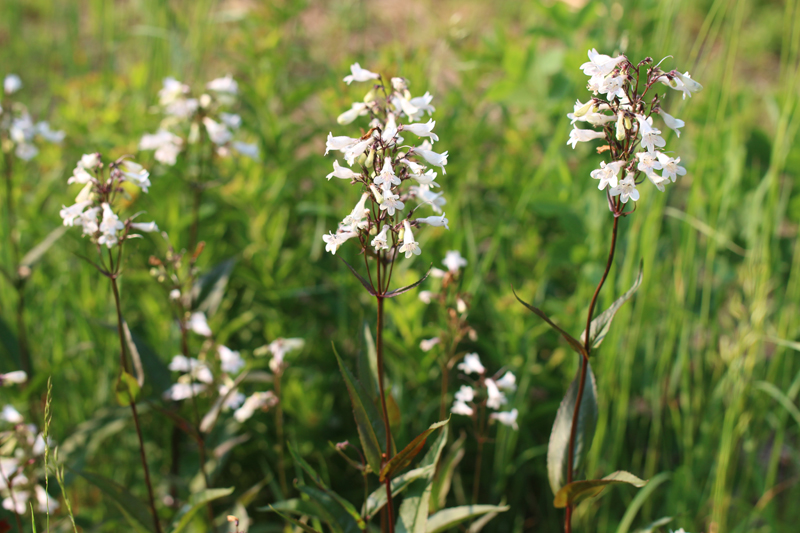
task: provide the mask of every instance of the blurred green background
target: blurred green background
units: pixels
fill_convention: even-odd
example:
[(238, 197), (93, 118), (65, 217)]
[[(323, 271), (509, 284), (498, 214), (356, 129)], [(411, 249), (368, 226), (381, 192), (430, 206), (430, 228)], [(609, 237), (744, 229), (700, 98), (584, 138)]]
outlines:
[[(207, 243), (199, 264), (206, 270), (231, 258), (237, 259), (221, 307), (209, 320), (220, 341), (256, 362), (251, 350), (278, 337), (303, 337), (307, 347), (290, 359), (283, 390), (287, 438), (351, 500), (360, 501), (360, 477), (335, 455), (327, 441), (357, 440), (346, 391), (332, 354), (331, 341), (354, 367), (364, 321), (374, 324), (374, 305), (338, 258), (325, 253), (321, 236), (350, 210), (358, 195), (342, 182), (324, 180), (333, 159), (323, 157), (325, 135), (351, 134), (334, 119), (367, 90), (340, 82), (353, 61), (373, 71), (407, 77), (413, 94), (434, 93), (436, 129), (450, 162), (442, 178), (451, 231), (421, 231), (422, 257), (400, 262), (398, 282), (413, 281), (455, 248), (468, 259), (463, 287), (474, 294), (470, 320), (479, 336), (463, 348), (480, 354), (490, 371), (505, 365), (517, 373), (520, 387), (512, 403), (520, 412), (520, 431), (500, 430), (484, 461), (482, 503), (508, 502), (512, 509), (491, 521), (484, 531), (559, 531), (564, 515), (553, 508), (545, 458), (551, 423), (578, 364), (560, 338), (514, 300), (510, 286), (577, 336), (607, 255), (611, 219), (605, 200), (588, 175), (602, 160), (588, 145), (566, 147), (573, 102), (588, 97), (579, 68), (589, 49), (666, 60), (663, 67), (687, 70), (706, 88), (688, 101), (669, 91), (664, 109), (687, 122), (681, 138), (666, 138), (689, 172), (663, 194), (644, 186), (635, 214), (622, 220), (617, 260), (600, 300), (600, 309), (629, 287), (643, 258), (645, 282), (619, 315), (592, 365), (598, 380), (600, 419), (585, 476), (598, 478), (621, 468), (657, 481), (630, 507), (637, 492), (625, 486), (577, 509), (576, 531), (627, 532), (665, 515), (690, 532), (796, 531), (799, 518), (800, 344), (800, 288), (799, 213), (800, 2), (721, 0), (490, 2), (283, 1), (5, 0), (0, 5), (0, 75), (17, 72), (25, 85), (19, 96), (34, 116), (66, 131), (66, 141), (14, 169), (22, 250), (28, 250), (60, 224), (57, 210), (78, 192), (65, 183), (81, 154), (96, 150), (113, 157), (136, 153), (140, 136), (157, 128), (159, 116), (152, 112), (163, 77), (172, 76), (195, 87), (230, 72), (240, 84), (243, 128), (259, 141), (262, 163), (233, 158), (217, 170), (226, 183), (205, 195), (199, 237)], [(29, 388), (0, 388), (0, 399), (38, 421), (48, 375), (54, 377), (53, 434), (69, 465), (102, 473), (145, 497), (135, 437), (125, 411), (114, 406), (113, 390), (118, 358), (113, 301), (107, 281), (76, 255), (89, 249), (76, 231), (67, 232), (47, 254), (28, 282), (26, 322), (35, 371)], [(439, 317), (410, 293), (388, 303), (388, 374), (404, 420), (397, 442), (406, 442), (438, 418), (439, 367), (417, 345), (437, 332)], [(172, 379), (165, 366), (181, 346), (164, 290), (148, 274), (147, 256), (165, 251), (162, 240), (150, 236), (128, 247), (122, 287), (124, 313), (151, 364), (144, 394), (155, 402)], [(235, 448), (215, 474), (215, 485), (237, 487), (218, 509), (250, 496), (251, 531), (280, 531), (281, 521), (254, 508), (275, 501), (276, 430), (270, 414), (260, 414), (246, 428), (252, 438)], [(191, 201), (181, 176), (143, 154), (136, 157), (152, 170), (152, 190), (135, 201), (179, 246), (187, 243)], [(128, 527), (117, 508), (82, 479), (68, 475), (68, 492), (86, 531), (117, 531)], [(158, 493), (167, 493), (171, 424), (161, 414), (144, 408), (144, 432)], [(0, 371), (18, 369), (14, 319), (16, 290), (0, 282)], [(455, 481), (470, 490), (474, 462), (465, 459)], [(454, 417), (452, 431), (470, 430), (469, 419)], [(1, 260), (11, 264), (4, 221)], [(344, 259), (357, 259), (355, 245), (339, 250)]]

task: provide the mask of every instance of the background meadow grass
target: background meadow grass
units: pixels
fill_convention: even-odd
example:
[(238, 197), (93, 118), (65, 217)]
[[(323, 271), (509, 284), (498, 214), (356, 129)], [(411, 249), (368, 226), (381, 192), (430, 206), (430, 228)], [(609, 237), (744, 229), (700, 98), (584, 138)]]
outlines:
[[(451, 153), (444, 185), (451, 231), (421, 231), (422, 257), (399, 263), (398, 284), (415, 279), (456, 248), (469, 260), (463, 286), (474, 294), (470, 319), (480, 336), (463, 347), (479, 352), (490, 370), (506, 366), (519, 375), (520, 432), (500, 429), (485, 464), (481, 502), (511, 504), (485, 531), (559, 531), (563, 513), (554, 509), (546, 474), (546, 446), (557, 407), (578, 363), (558, 337), (514, 300), (510, 286), (577, 335), (607, 254), (611, 220), (603, 197), (588, 177), (600, 160), (590, 146), (566, 147), (573, 101), (586, 95), (580, 66), (588, 49), (625, 52), (631, 58), (674, 56), (664, 66), (689, 71), (706, 89), (685, 102), (670, 91), (664, 108), (687, 122), (682, 138), (667, 138), (689, 172), (664, 194), (646, 186), (634, 215), (623, 220), (617, 260), (600, 300), (603, 308), (630, 286), (642, 258), (645, 282), (631, 303), (622, 309), (594, 362), (601, 414), (585, 475), (596, 478), (621, 468), (654, 481), (640, 492), (624, 487), (577, 508), (576, 530), (625, 533), (664, 515), (691, 532), (796, 531), (798, 522), (800, 353), (794, 341), (800, 337), (800, 254), (799, 241), (800, 2), (755, 1), (489, 2), (229, 1), (3, 1), (0, 7), (0, 74), (18, 73), (26, 86), (18, 95), (37, 117), (68, 133), (62, 148), (50, 147), (15, 171), (22, 249), (29, 249), (60, 224), (57, 211), (77, 194), (65, 181), (81, 154), (96, 150), (113, 157), (136, 152), (140, 136), (156, 129), (160, 117), (152, 112), (163, 77), (173, 76), (195, 87), (230, 72), (240, 82), (242, 123), (261, 147), (263, 161), (230, 160), (217, 170), (226, 184), (205, 194), (199, 237), (207, 243), (199, 264), (205, 269), (236, 259), (225, 297), (210, 321), (219, 341), (246, 354), (277, 337), (303, 337), (307, 347), (289, 361), (283, 392), (287, 437), (342, 492), (357, 502), (362, 488), (326, 443), (357, 438), (345, 389), (332, 356), (331, 341), (354, 366), (364, 321), (374, 321), (373, 304), (337, 258), (325, 253), (321, 238), (355, 203), (355, 191), (324, 179), (332, 160), (322, 157), (326, 133), (347, 134), (334, 118), (366, 90), (340, 82), (351, 63), (410, 79), (412, 93), (433, 92), (440, 146)], [(54, 384), (52, 429), (69, 467), (99, 472), (145, 496), (128, 411), (114, 406), (113, 385), (118, 371), (113, 301), (104, 278), (74, 254), (88, 249), (76, 232), (67, 232), (36, 267), (26, 290), (26, 319), (35, 371), (28, 389), (0, 388), (0, 403), (40, 407), (49, 375)], [(404, 420), (397, 442), (405, 442), (437, 419), (439, 366), (416, 346), (437, 331), (438, 316), (410, 294), (388, 303), (388, 375)], [(129, 246), (122, 285), (123, 309), (147, 365), (146, 397), (156, 401), (173, 379), (165, 366), (181, 346), (164, 290), (148, 274), (147, 257), (165, 251), (161, 239), (149, 237)], [(274, 515), (253, 510), (280, 498), (274, 475), (276, 440), (272, 415), (258, 415), (248, 427), (251, 438), (215, 466), (214, 485), (237, 490), (217, 508), (250, 503), (251, 532), (281, 530)], [(148, 152), (137, 157), (153, 171), (151, 193), (134, 200), (180, 247), (188, 242), (191, 200), (183, 177), (153, 162)], [(117, 531), (128, 526), (114, 505), (81, 479), (68, 474), (68, 492), (85, 531)], [(155, 411), (142, 408), (148, 456), (160, 494), (167, 490), (171, 425)], [(0, 372), (19, 369), (14, 322), (15, 290), (0, 282)], [(470, 491), (474, 465), (465, 460), (455, 481)], [(184, 471), (196, 471), (196, 452), (187, 445)], [(455, 417), (452, 430), (469, 430), (469, 420)], [(339, 254), (355, 260), (355, 247), (344, 246)], [(5, 243), (0, 258), (11, 265)]]

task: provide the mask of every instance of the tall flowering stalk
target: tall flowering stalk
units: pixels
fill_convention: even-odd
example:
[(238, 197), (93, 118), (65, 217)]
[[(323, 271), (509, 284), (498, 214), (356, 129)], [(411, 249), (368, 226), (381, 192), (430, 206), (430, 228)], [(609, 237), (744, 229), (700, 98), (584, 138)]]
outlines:
[[(33, 371), (25, 324), (25, 285), (31, 274), (31, 265), (40, 254), (22, 254), (17, 223), (14, 183), (15, 160), (26, 162), (31, 160), (40, 152), (36, 144), (41, 140), (60, 145), (65, 136), (64, 131), (53, 131), (47, 121), (34, 122), (26, 107), (15, 96), (23, 87), (20, 77), (15, 74), (9, 74), (4, 79), (2, 96), (0, 96), (0, 145), (3, 155), (3, 159), (6, 202), (5, 206), (11, 264), (12, 270), (1, 269), (3, 275), (17, 292), (17, 303), (16, 314), (18, 346), (22, 368), (30, 376)], [(33, 250), (45, 250), (55, 239), (48, 239)]]
[(95, 260), (86, 258), (98, 271), (110, 280), (116, 308), (120, 353), (120, 373), (117, 383), (117, 399), (121, 404), (130, 406), (139, 442), (141, 459), (156, 533), (162, 533), (155, 505), (155, 501), (136, 404), (136, 397), (143, 382), (143, 374), (138, 379), (133, 377), (126, 347), (129, 332), (122, 316), (120, 294), (117, 281), (122, 273), (122, 255), (124, 244), (132, 238), (141, 237), (141, 233), (158, 232), (155, 222), (135, 222), (138, 213), (122, 221), (115, 211), (127, 194), (126, 187), (137, 187), (146, 193), (150, 185), (149, 172), (140, 165), (123, 156), (105, 166), (100, 153), (89, 153), (81, 158), (67, 184), (79, 183), (84, 186), (71, 207), (63, 206), (60, 213), (64, 226), (81, 227), (83, 236), (88, 237), (95, 247), (97, 255)]
[[(422, 280), (406, 287), (390, 290), (394, 265), (401, 253), (408, 259), (421, 254), (421, 246), (413, 234), (424, 225), (448, 227), (448, 221), (441, 208), (446, 202), (441, 192), (433, 191), (440, 186), (436, 181), (437, 172), (427, 166), (439, 167), (444, 174), (448, 153), (432, 151), (432, 144), (440, 139), (433, 131), (435, 121), (420, 122), (434, 111), (429, 92), (419, 97), (412, 97), (406, 79), (395, 77), (388, 83), (382, 76), (361, 68), (357, 62), (344, 80), (348, 85), (353, 82), (372, 82), (372, 86), (362, 101), (353, 103), (336, 121), (342, 125), (349, 125), (361, 116), (369, 118), (368, 129), (354, 137), (328, 135), (325, 155), (332, 151), (341, 152), (347, 166), (340, 165), (338, 160), (333, 162), (333, 171), (326, 176), (348, 182), (361, 192), (353, 209), (339, 224), (336, 231), (323, 236), (327, 251), (335, 255), (340, 246), (350, 239), (358, 240), (367, 275), (362, 277), (351, 264), (346, 264), (369, 293), (375, 297), (377, 305), (376, 343), (378, 383), (385, 434), (385, 450), (381, 463), (381, 480), (386, 484), (388, 529), (394, 531), (391, 484), (391, 471), (385, 471), (393, 457), (392, 437), (384, 387), (384, 354), (383, 350), (384, 300), (401, 294), (419, 285)], [(417, 214), (418, 208), (435, 214), (423, 217)], [(421, 144), (404, 144), (423, 139)], [(403, 137), (412, 134), (408, 141)]]
[[(581, 357), (579, 375), (570, 387), (558, 411), (551, 436), (548, 452), (548, 470), (551, 487), (556, 495), (555, 506), (566, 508), (565, 532), (571, 532), (571, 519), (574, 502), (597, 490), (598, 485), (623, 482), (641, 486), (646, 482), (626, 472), (618, 472), (603, 479), (584, 482), (573, 480), (574, 474), (591, 444), (596, 423), (596, 385), (589, 363), (590, 355), (602, 342), (618, 309), (633, 295), (641, 282), (641, 271), (633, 287), (614, 302), (610, 308), (594, 319), (594, 312), (598, 297), (613, 264), (620, 218), (631, 215), (640, 196), (639, 186), (648, 181), (660, 191), (686, 173), (679, 158), (666, 153), (661, 123), (679, 136), (685, 123), (669, 114), (662, 108), (663, 94), (657, 92), (663, 86), (682, 92), (684, 99), (703, 88), (689, 74), (675, 70), (665, 71), (649, 57), (634, 65), (624, 54), (614, 57), (600, 54), (593, 48), (588, 54), (589, 60), (580, 67), (589, 78), (588, 87), (593, 96), (585, 103), (577, 100), (573, 112), (567, 115), (574, 125), (567, 143), (574, 148), (578, 142), (602, 140), (605, 144), (598, 148), (597, 153), (608, 154), (609, 160), (601, 162), (600, 168), (591, 172), (590, 177), (598, 181), (598, 189), (605, 192), (606, 200), (613, 217), (610, 247), (605, 269), (590, 302), (584, 331), (577, 340), (556, 325), (540, 310), (520, 300), (523, 304), (558, 330)], [(577, 128), (576, 122), (586, 122), (592, 129)]]
[(223, 158), (238, 153), (254, 160), (259, 160), (259, 149), (257, 145), (236, 139), (242, 124), (241, 116), (231, 112), (239, 93), (238, 83), (230, 75), (210, 81), (199, 95), (193, 94), (190, 86), (170, 77), (164, 79), (162, 88), (159, 92), (159, 111), (164, 115), (156, 133), (142, 135), (138, 149), (145, 151), (153, 150), (155, 160), (166, 166), (175, 166), (191, 147), (197, 161), (190, 182), (192, 193), (192, 217), (188, 249), (193, 252), (197, 242), (200, 209), (203, 191), (213, 183), (211, 168), (217, 158)]

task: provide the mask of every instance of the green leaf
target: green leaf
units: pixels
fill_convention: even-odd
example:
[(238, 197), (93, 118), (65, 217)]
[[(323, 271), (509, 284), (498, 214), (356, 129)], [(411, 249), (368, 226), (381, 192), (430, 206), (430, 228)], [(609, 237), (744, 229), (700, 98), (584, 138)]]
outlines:
[(291, 443), (288, 443), (288, 448), (294, 460), (312, 479), (316, 485), (338, 504), (354, 519), (359, 529), (363, 530), (366, 526), (364, 521), (352, 503), (348, 501), (329, 488), (311, 465), (306, 462), (299, 454)]
[(527, 308), (542, 319), (562, 335), (562, 336), (576, 352), (585, 356), (587, 355), (585, 347), (576, 339), (553, 322), (544, 312), (522, 300), (516, 293), (512, 285), (512, 291), (517, 300)]
[(82, 471), (71, 470), (75, 473), (83, 478), (92, 485), (97, 488), (112, 501), (124, 516), (134, 530), (141, 533), (154, 533), (154, 521), (149, 509), (146, 505), (135, 497), (124, 487), (98, 474)]
[(116, 398), (119, 405), (123, 406), (127, 406), (136, 401), (137, 398), (140, 391), (140, 387), (135, 377), (126, 372), (122, 371), (117, 380), (115, 390)]
[(447, 420), (436, 422), (410, 442), (406, 447), (388, 461), (380, 471), (379, 481), (383, 482), (397, 472), (409, 465), (416, 455), (418, 455), (424, 446), (427, 438), (433, 431), (445, 425), (449, 422), (449, 417)]
[(462, 432), (461, 436), (452, 444), (439, 469), (433, 483), (430, 507), (433, 513), (446, 506), (445, 505), (447, 496), (449, 492), (455, 469), (465, 455), (465, 451), (466, 433)]
[(195, 514), (204, 506), (211, 501), (228, 496), (234, 491), (234, 487), (227, 488), (207, 489), (201, 492), (192, 495), (189, 499), (188, 503), (189, 509), (179, 517), (171, 532), (172, 533), (181, 533), (190, 523)]
[(363, 327), (363, 333), (364, 347), (359, 351), (358, 368), (358, 372), (359, 378), (373, 402), (379, 401), (378, 377), (377, 366), (377, 352), (374, 339), (368, 322), (364, 320)]
[(229, 258), (211, 269), (211, 270), (199, 278), (193, 287), (191, 293), (193, 305), (193, 309), (203, 311), (210, 317), (215, 313), (222, 301), (223, 296), (232, 272), (236, 262), (236, 258)]
[(304, 516), (302, 515), (320, 518), (316, 512), (316, 507), (311, 502), (297, 498), (292, 498), (294, 499), (285, 500), (274, 503), (264, 507), (257, 508), (258, 511), (263, 511), (286, 512)]
[(662, 517), (652, 522), (643, 528), (637, 530), (633, 533), (652, 533), (655, 529), (663, 526), (669, 523), (673, 520), (673, 517)]
[(469, 519), (489, 513), (496, 513), (508, 511), (509, 506), (479, 505), (467, 505), (442, 510), (430, 516), (427, 521), (427, 528), (426, 533), (438, 533), (448, 530)]
[[(29, 269), (35, 265), (62, 235), (66, 232), (67, 228), (64, 226), (59, 226), (48, 234), (42, 241), (29, 251), (25, 255), (20, 261), (20, 267), (26, 267)], [(18, 270), (20, 277), (23, 278), (30, 276), (30, 272), (29, 270), (25, 276), (21, 271)]]
[[(429, 465), (424, 467), (413, 469), (391, 480), (391, 489), (393, 497), (401, 493), (414, 481), (423, 476), (431, 476), (434, 472), (434, 465)], [(371, 519), (386, 503), (387, 497), (385, 485), (381, 485), (368, 497), (362, 509), (362, 513), (365, 515), (367, 520)]]
[(350, 270), (353, 274), (361, 283), (370, 294), (374, 296), (378, 296), (373, 289), (371, 283), (359, 274), (347, 261), (342, 258), (342, 260)]
[(647, 484), (647, 480), (643, 480), (628, 472), (624, 471), (618, 471), (598, 480), (590, 480), (576, 481), (562, 487), (556, 494), (554, 500), (554, 506), (557, 508), (565, 508), (569, 505), (590, 497), (598, 496), (608, 485), (612, 484), (627, 483), (639, 488), (643, 487)]
[[(615, 315), (625, 302), (631, 298), (641, 285), (643, 278), (643, 261), (641, 261), (638, 275), (633, 285), (629, 290), (616, 300), (613, 303), (610, 307), (598, 316), (590, 323), (590, 332), (589, 339), (591, 347), (595, 348), (599, 347), (610, 329), (611, 323)], [(585, 343), (586, 335), (586, 329), (580, 335), (581, 341)]]
[(426, 280), (430, 273), (432, 268), (432, 264), (427, 273), (421, 279), (414, 283), (410, 285), (387, 292), (383, 297), (389, 298), (397, 296), (409, 291), (414, 288), (418, 286)]
[[(624, 514), (617, 528), (616, 533), (628, 533), (629, 529), (635, 518), (639, 510), (654, 491), (663, 483), (671, 479), (671, 472), (662, 472), (653, 477), (642, 490), (638, 491), (636, 495), (628, 505)], [(652, 525), (651, 529), (657, 527)]]
[(0, 343), (7, 354), (0, 358), (0, 371), (7, 372), (19, 369), (20, 365), (19, 346), (16, 336), (7, 323), (0, 316)]
[(305, 485), (299, 485), (296, 489), (306, 495), (318, 504), (323, 514), (321, 518), (324, 522), (328, 523), (334, 531), (345, 533), (355, 533), (362, 530), (358, 523), (354, 520), (350, 513), (344, 510), (339, 503), (332, 498), (330, 493), (320, 489)]
[[(567, 475), (568, 451), (573, 415), (575, 408), (579, 386), (580, 372), (580, 367), (576, 376), (570, 385), (558, 409), (552, 429), (548, 446), (547, 459), (548, 475), (551, 488), (554, 494), (558, 493), (565, 483)], [(591, 367), (587, 361), (587, 371), (574, 445), (573, 471), (577, 471), (580, 467), (584, 458), (591, 446), (596, 427), (598, 414), (596, 382)]]
[[(426, 533), (430, 499), (433, 482), (433, 475), (426, 477), (421, 477), (412, 483), (408, 489), (399, 510), (395, 529), (395, 533)], [(437, 439), (420, 462), (419, 467), (436, 466), (447, 441), (448, 426), (445, 426)]]
[[(361, 444), (368, 463), (374, 472), (380, 473), (382, 457), (382, 448), (378, 439), (376, 426), (382, 426), (383, 422), (374, 404), (360, 382), (358, 382), (344, 364), (333, 345), (333, 350), (345, 382), (351, 402)], [(385, 426), (382, 432), (385, 436)]]
[(270, 509), (283, 518), (296, 526), (309, 533), (322, 533), (317, 530), (299, 521), (292, 517), (280, 512), (271, 505), (270, 504)]

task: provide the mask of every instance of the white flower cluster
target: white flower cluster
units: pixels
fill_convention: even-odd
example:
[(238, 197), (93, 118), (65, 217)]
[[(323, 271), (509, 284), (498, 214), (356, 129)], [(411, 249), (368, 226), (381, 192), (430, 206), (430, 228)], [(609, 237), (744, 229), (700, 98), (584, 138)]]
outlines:
[[(35, 511), (43, 513), (56, 510), (59, 506), (58, 502), (49, 496), (40, 482), (39, 477), (45, 474), (36, 466), (41, 464), (41, 458), (45, 451), (45, 441), (43, 435), (34, 424), (26, 424), (23, 416), (12, 405), (5, 405), (0, 413), (0, 440), (3, 444), (0, 454), (0, 493), (3, 508), (19, 515), (30, 514), (29, 501), (33, 499)], [(19, 371), (2, 375), (2, 384), (23, 383), (27, 377), (24, 372)], [(52, 441), (48, 439), (48, 443), (52, 446)]]
[(123, 193), (122, 184), (126, 182), (132, 183), (146, 193), (150, 185), (149, 172), (140, 165), (123, 157), (109, 164), (107, 178), (104, 172), (104, 167), (100, 153), (83, 154), (67, 184), (78, 183), (84, 186), (71, 207), (63, 206), (59, 213), (65, 226), (82, 226), (84, 235), (88, 235), (98, 245), (106, 245), (109, 249), (127, 239), (139, 236), (134, 231), (147, 233), (159, 230), (154, 222), (140, 223), (132, 222), (136, 215), (123, 222), (113, 210), (114, 204)]
[[(486, 406), (493, 410), (497, 411), (489, 415), (490, 419), (518, 430), (517, 418), (518, 412), (517, 408), (504, 412), (499, 410), (508, 402), (503, 390), (511, 392), (516, 391), (516, 378), (512, 372), (508, 370), (499, 380), (485, 377), (486, 371), (477, 353), (470, 353), (465, 356), (463, 362), (457, 365), (458, 369), (468, 375), (477, 374), (479, 378), (478, 385), (480, 389), (485, 389), (484, 400)], [(477, 392), (475, 388), (464, 384), (455, 395), (455, 400), (451, 412), (458, 415), (475, 416)]]
[[(37, 136), (51, 143), (60, 144), (65, 136), (65, 132), (51, 130), (49, 123), (45, 121), (34, 123), (26, 107), (18, 102), (10, 102), (6, 98), (6, 108), (0, 107), (0, 132), (3, 138), (8, 138), (13, 145), (15, 155), (20, 159), (27, 161), (39, 154), (39, 149), (35, 146), (34, 141)], [(15, 74), (9, 74), (4, 79), (4, 93), (8, 97), (20, 90), (22, 86), (21, 79)]]
[[(326, 177), (347, 180), (361, 188), (361, 197), (349, 215), (343, 219), (336, 231), (323, 236), (327, 251), (334, 254), (343, 243), (356, 236), (365, 248), (368, 241), (377, 253), (389, 249), (392, 258), (396, 252), (405, 253), (406, 258), (421, 254), (421, 249), (412, 232), (412, 228), (425, 224), (449, 228), (448, 221), (441, 208), (447, 203), (441, 192), (433, 192), (440, 185), (435, 181), (437, 173), (425, 165), (439, 167), (445, 174), (448, 152), (433, 152), (432, 144), (440, 139), (433, 131), (436, 121), (420, 122), (426, 114), (431, 115), (435, 109), (431, 104), (432, 96), (427, 92), (421, 97), (412, 97), (403, 78), (391, 78), (391, 87), (387, 87), (380, 75), (361, 68), (357, 62), (351, 66), (351, 74), (343, 79), (346, 83), (378, 80), (361, 102), (353, 103), (350, 109), (340, 115), (337, 120), (340, 125), (350, 124), (360, 116), (370, 116), (369, 131), (358, 137), (328, 135), (325, 154), (332, 150), (341, 152), (348, 167), (342, 166), (334, 160), (333, 171)], [(418, 146), (404, 146), (403, 131), (426, 140)], [(415, 219), (411, 218), (416, 208), (428, 205), (436, 215)], [(402, 212), (407, 209), (406, 203), (413, 200), (419, 204), (403, 218)]]
[(155, 134), (146, 134), (140, 139), (139, 150), (155, 150), (154, 158), (161, 163), (170, 166), (175, 165), (179, 154), (189, 144), (194, 144), (199, 141), (202, 127), (215, 147), (217, 154), (222, 157), (230, 155), (230, 148), (254, 160), (259, 160), (259, 150), (256, 144), (234, 140), (234, 133), (242, 126), (241, 116), (224, 111), (235, 103), (238, 92), (238, 83), (230, 75), (210, 81), (206, 86), (207, 91), (196, 98), (191, 96), (189, 86), (171, 78), (163, 79), (163, 87), (159, 92), (159, 104), (165, 116)]
[[(642, 172), (660, 191), (665, 191), (665, 185), (686, 174), (686, 169), (679, 165), (680, 157), (674, 158), (663, 152), (665, 141), (661, 130), (654, 124), (653, 115), (658, 114), (666, 126), (680, 136), (680, 128), (686, 124), (661, 109), (659, 95), (655, 96), (650, 102), (645, 102), (645, 96), (657, 82), (682, 92), (684, 99), (703, 88), (689, 75), (675, 70), (664, 72), (648, 58), (634, 66), (624, 54), (614, 57), (600, 54), (593, 48), (588, 54), (589, 60), (580, 67), (589, 78), (588, 88), (595, 96), (585, 103), (576, 100), (573, 112), (567, 115), (574, 124), (581, 121), (603, 130), (573, 128), (568, 143), (575, 147), (577, 143), (600, 139), (606, 139), (612, 159), (611, 163), (601, 163), (601, 168), (591, 172), (591, 178), (599, 180), (598, 189), (603, 190), (607, 187), (609, 197), (619, 196), (623, 204), (640, 197), (636, 186), (642, 182), (637, 180)], [(647, 67), (646, 79), (640, 79), (640, 69), (643, 65)], [(624, 178), (619, 179), (620, 171), (624, 171)]]

